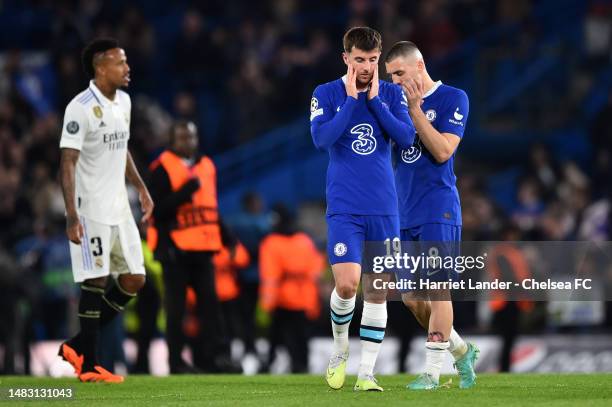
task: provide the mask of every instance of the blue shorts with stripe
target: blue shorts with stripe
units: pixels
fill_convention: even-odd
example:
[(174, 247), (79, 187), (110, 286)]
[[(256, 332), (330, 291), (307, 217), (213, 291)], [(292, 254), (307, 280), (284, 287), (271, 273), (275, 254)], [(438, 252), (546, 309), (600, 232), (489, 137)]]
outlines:
[(431, 263), (424, 262), (426, 267), (420, 267), (413, 273), (407, 270), (399, 270), (395, 273), (397, 279), (417, 281), (418, 286), (418, 279), (427, 279), (431, 281), (445, 281), (457, 279), (457, 274), (454, 268), (450, 267), (444, 267), (444, 260), (452, 256), (453, 262), (460, 254), (461, 226), (452, 225), (437, 223), (429, 223), (401, 230), (402, 251), (411, 256), (419, 256), (429, 258), (441, 257), (441, 261), (434, 261)]
[(399, 217), (395, 215), (365, 215), (334, 214), (326, 216), (328, 228), (328, 236), (327, 251), (330, 264), (349, 262), (362, 264), (364, 246), (365, 242), (376, 242), (381, 243), (388, 239), (392, 240), (399, 237)]

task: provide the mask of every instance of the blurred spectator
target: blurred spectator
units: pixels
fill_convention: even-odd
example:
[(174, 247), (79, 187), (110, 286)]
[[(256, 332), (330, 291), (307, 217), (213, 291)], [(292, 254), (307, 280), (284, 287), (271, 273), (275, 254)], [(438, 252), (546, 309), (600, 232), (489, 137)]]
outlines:
[(181, 120), (192, 121), (197, 125), (197, 103), (194, 96), (191, 92), (185, 91), (181, 91), (175, 95), (174, 102), (174, 111), (175, 117)]
[(145, 18), (140, 10), (136, 7), (132, 5), (128, 5), (126, 9), (122, 14), (122, 19), (117, 30), (116, 37), (121, 45), (129, 56), (129, 63), (132, 76), (139, 79), (132, 86), (132, 91), (146, 89), (154, 85), (150, 83), (152, 58), (154, 54), (156, 46), (153, 30), (150, 24)]
[(443, 0), (431, 0), (419, 3), (419, 10), (417, 18), (418, 23), (416, 25), (411, 40), (417, 44), (424, 44), (419, 46), (425, 58), (432, 60), (444, 56), (455, 47), (459, 40), (459, 35), (448, 16), (448, 12), (447, 3)]
[(323, 257), (318, 251), (310, 237), (297, 229), (294, 217), (284, 206), (277, 205), (273, 210), (274, 218), (273, 232), (261, 242), (259, 259), (261, 280), (260, 299), (263, 310), (272, 314), (272, 323), (270, 329), (270, 346), (268, 366), (274, 361), (276, 348), (280, 345), (286, 346), (291, 358), (291, 373), (306, 373), (308, 369), (308, 357), (309, 321), (318, 318), (320, 311), (318, 288), (318, 281), (324, 266)]
[(176, 73), (175, 77), (181, 81), (181, 85), (188, 88), (199, 87), (205, 84), (205, 80), (209, 79), (212, 83), (212, 79), (207, 77), (208, 68), (212, 59), (214, 54), (210, 46), (210, 38), (204, 31), (204, 22), (200, 14), (195, 10), (188, 10), (183, 17), (181, 28), (181, 32), (174, 47), (175, 53), (173, 65)]
[[(492, 293), (492, 299), (489, 304), (493, 314), (492, 326), (494, 331), (502, 337), (502, 346), (500, 358), (500, 370), (505, 373), (510, 371), (512, 347), (520, 333), (520, 324), (521, 314), (530, 312), (533, 308), (533, 302), (528, 300), (518, 301), (514, 298), (509, 299), (503, 290)], [(508, 223), (501, 231), (501, 240), (506, 243), (498, 243), (493, 249), (488, 261), (488, 271), (493, 274), (489, 275), (490, 280), (512, 281), (519, 282), (532, 277), (528, 262), (522, 250), (510, 242), (522, 241), (521, 230), (513, 225)]]
[(529, 159), (525, 173), (536, 178), (542, 188), (544, 197), (546, 199), (550, 199), (554, 196), (559, 177), (558, 170), (553, 164), (551, 159), (549, 150), (542, 144), (537, 143), (532, 146), (529, 153)]
[(537, 223), (537, 219), (543, 212), (545, 207), (542, 199), (540, 187), (536, 179), (531, 176), (523, 179), (518, 185), (517, 198), (518, 204), (512, 215), (512, 219), (523, 232), (528, 232), (534, 229)]
[(591, 141), (593, 145), (594, 159), (593, 164), (594, 168), (593, 180), (594, 196), (598, 198), (612, 193), (612, 187), (610, 180), (612, 177), (612, 119), (612, 90), (610, 90), (606, 104), (597, 115), (591, 126), (590, 133)]
[(243, 328), (242, 336), (248, 363), (257, 364), (255, 344), (255, 310), (259, 295), (259, 249), (261, 241), (271, 231), (271, 215), (265, 211), (261, 196), (254, 192), (249, 192), (242, 196), (242, 211), (228, 219), (228, 224), (246, 248), (251, 260), (250, 265), (239, 274), (240, 292), (241, 292), (240, 301), (241, 314), (244, 318), (241, 324)]
[(588, 57), (588, 62), (595, 68), (610, 62), (612, 55), (612, 5), (606, 1), (593, 1), (590, 5), (588, 13), (585, 20), (584, 29), (584, 36), (586, 52)]

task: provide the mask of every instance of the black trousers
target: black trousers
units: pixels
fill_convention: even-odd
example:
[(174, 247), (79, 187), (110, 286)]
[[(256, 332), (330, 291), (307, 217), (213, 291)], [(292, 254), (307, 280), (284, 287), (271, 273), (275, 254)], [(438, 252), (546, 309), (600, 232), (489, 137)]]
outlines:
[(220, 303), (223, 322), (224, 320), (226, 339), (225, 337), (226, 346), (229, 348), (232, 340), (239, 337), (241, 329), (240, 324), (240, 311), (238, 299), (231, 299), (233, 300), (223, 301)]
[(509, 372), (511, 365), (511, 352), (519, 332), (520, 311), (515, 302), (508, 301), (505, 307), (493, 314), (492, 325), (495, 333), (501, 336), (502, 340), (502, 348), (500, 358), (500, 368), (501, 372)]
[(308, 370), (308, 344), (310, 323), (303, 311), (296, 311), (279, 308), (274, 311), (272, 324), (270, 330), (270, 350), (268, 364), (271, 365), (274, 360), (277, 346), (285, 346), (289, 354), (291, 361), (291, 373), (306, 373)]
[(199, 323), (199, 334), (194, 343), (194, 364), (205, 369), (213, 366), (216, 357), (224, 353), (223, 345), (224, 329), (219, 301), (216, 292), (212, 260), (213, 252), (183, 252), (175, 251), (173, 257), (162, 260), (165, 291), (165, 307), (167, 319), (166, 337), (169, 353), (169, 362), (171, 370), (183, 364), (181, 354), (185, 341), (183, 330), (183, 321), (185, 314), (185, 305), (186, 289), (188, 285), (193, 288), (197, 296), (196, 313)]
[(245, 352), (256, 354), (255, 343), (256, 330), (255, 323), (255, 312), (259, 295), (259, 282), (240, 282), (240, 294), (238, 301), (240, 324), (240, 331), (239, 335), (244, 342)]

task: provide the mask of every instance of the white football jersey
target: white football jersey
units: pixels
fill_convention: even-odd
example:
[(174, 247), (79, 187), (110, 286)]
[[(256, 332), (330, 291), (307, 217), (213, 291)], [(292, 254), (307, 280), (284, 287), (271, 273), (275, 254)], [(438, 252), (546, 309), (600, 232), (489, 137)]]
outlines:
[(131, 101), (129, 95), (121, 90), (117, 90), (114, 101), (107, 99), (96, 86), (92, 80), (88, 88), (73, 98), (66, 108), (60, 144), (60, 148), (71, 148), (81, 151), (76, 167), (76, 205), (79, 215), (103, 224), (115, 225), (132, 216), (129, 205), (125, 179), (131, 109)]

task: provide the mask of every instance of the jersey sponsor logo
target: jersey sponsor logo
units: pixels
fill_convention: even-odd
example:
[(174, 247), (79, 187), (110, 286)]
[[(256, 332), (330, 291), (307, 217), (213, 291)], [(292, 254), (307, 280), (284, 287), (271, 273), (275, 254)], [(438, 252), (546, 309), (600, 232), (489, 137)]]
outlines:
[(402, 161), (408, 164), (414, 163), (416, 161), (421, 157), (422, 152), (422, 148), (420, 140), (418, 134), (413, 144), (410, 148), (401, 150), (401, 157)]
[(66, 126), (66, 131), (70, 134), (76, 134), (79, 130), (79, 124), (75, 121), (70, 121)]
[(324, 112), (323, 108), (319, 108), (318, 99), (314, 97), (311, 100), (311, 104), (310, 109), (311, 113), (310, 118), (311, 121), (315, 118), (323, 114)]
[(436, 118), (437, 114), (435, 110), (434, 109), (430, 109), (425, 112), (426, 117), (429, 122), (433, 122)]
[(334, 246), (334, 253), (337, 257), (341, 257), (345, 255), (347, 252), (348, 251), (347, 246), (345, 243), (339, 242)]
[(103, 134), (103, 142), (107, 147), (108, 151), (114, 151), (123, 149), (127, 148), (127, 141), (129, 137), (129, 132), (125, 131), (115, 131), (117, 132)]
[(351, 146), (353, 151), (360, 155), (368, 155), (375, 151), (377, 144), (375, 137), (373, 135), (373, 129), (371, 125), (367, 123), (362, 123), (353, 127), (350, 131), (351, 134), (357, 135), (357, 139), (352, 142)]
[(102, 118), (103, 114), (102, 110), (100, 106), (94, 106), (93, 108), (93, 112), (96, 118)]

